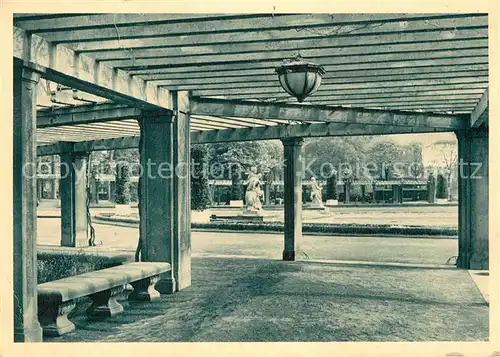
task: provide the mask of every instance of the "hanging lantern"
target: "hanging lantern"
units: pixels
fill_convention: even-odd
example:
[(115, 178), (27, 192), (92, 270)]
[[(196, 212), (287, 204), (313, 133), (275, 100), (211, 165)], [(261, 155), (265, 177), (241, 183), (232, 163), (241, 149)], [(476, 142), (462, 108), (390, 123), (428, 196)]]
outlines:
[(280, 83), (284, 90), (291, 95), (297, 98), (298, 102), (303, 102), (305, 98), (315, 92), (320, 87), (322, 76), (326, 73), (323, 67), (319, 65), (305, 61), (299, 55), (294, 59), (287, 59), (283, 61), (282, 65), (276, 68), (276, 72), (278, 73)]

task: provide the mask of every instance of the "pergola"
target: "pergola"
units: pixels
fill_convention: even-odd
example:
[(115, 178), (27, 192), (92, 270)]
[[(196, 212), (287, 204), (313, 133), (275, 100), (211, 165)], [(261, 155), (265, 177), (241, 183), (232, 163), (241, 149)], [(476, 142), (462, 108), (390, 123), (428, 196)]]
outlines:
[[(40, 341), (41, 333), (37, 318), (36, 243), (36, 157), (44, 155), (60, 155), (68, 170), (61, 180), (61, 245), (73, 247), (87, 246), (86, 177), (77, 174), (86, 168), (90, 151), (139, 147), (141, 163), (167, 164), (189, 170), (190, 143), (278, 139), (283, 141), (285, 160), (285, 227), (283, 260), (294, 260), (301, 238), (301, 144), (305, 137), (410, 133), (456, 132), (459, 145), (460, 170), (459, 195), (459, 245), (458, 268), (488, 269), (488, 19), (486, 14), (449, 14), (76, 14), (14, 14), (14, 192), (15, 338), (20, 341)], [(191, 284), (190, 175), (142, 175), (140, 187), (140, 234), (143, 239), (143, 260), (172, 263), (172, 273), (162, 278), (157, 287), (163, 294), (178, 291)], [(321, 87), (301, 105), (280, 88), (274, 69), (284, 59), (298, 55), (322, 65), (326, 71)]]

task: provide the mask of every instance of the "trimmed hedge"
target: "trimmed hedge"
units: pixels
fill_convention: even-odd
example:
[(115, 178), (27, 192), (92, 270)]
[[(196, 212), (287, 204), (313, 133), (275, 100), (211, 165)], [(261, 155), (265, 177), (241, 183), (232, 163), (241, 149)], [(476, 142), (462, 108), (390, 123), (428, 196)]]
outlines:
[[(321, 224), (303, 223), (302, 230), (305, 233), (329, 233), (352, 234), (366, 234), (421, 235), (431, 235), (454, 236), (458, 234), (457, 229), (451, 228), (424, 227), (422, 226), (403, 226), (381, 225), (338, 224)], [(237, 231), (246, 230), (284, 232), (284, 226), (282, 223), (270, 222), (261, 222), (257, 223), (243, 222), (222, 222), (200, 223), (192, 223), (192, 228), (209, 229), (233, 230)]]
[(129, 204), (131, 200), (130, 187), (130, 178), (129, 167), (125, 164), (120, 164), (120, 163), (116, 165), (116, 171), (115, 186), (116, 184), (115, 193), (115, 202), (118, 204)]
[[(428, 235), (433, 236), (457, 236), (459, 231), (455, 228), (443, 227), (405, 226), (396, 226), (387, 224), (375, 225), (345, 224), (329, 224), (303, 223), (303, 233), (351, 234), (355, 235), (360, 234), (366, 235), (371, 234), (410, 235), (424, 236)], [(214, 221), (210, 223), (192, 223), (191, 227), (195, 229), (205, 229), (227, 231), (251, 231), (274, 232), (284, 232), (284, 227), (283, 223), (277, 222), (246, 222), (242, 221), (238, 222), (237, 221)], [(103, 221), (127, 223), (130, 224), (138, 224), (140, 220), (131, 218), (123, 218), (107, 217), (100, 215), (95, 218)]]
[(208, 154), (205, 146), (198, 145), (191, 148), (191, 157), (194, 164), (193, 167), (193, 176), (191, 180), (191, 210), (203, 210), (207, 208), (210, 203), (209, 194), (209, 187), (208, 180), (204, 173), (204, 168), (208, 161)]
[(326, 199), (332, 200), (336, 200), (338, 199), (337, 186), (337, 175), (334, 173), (332, 176), (327, 179), (326, 195)]
[(440, 199), (444, 199), (448, 198), (447, 181), (444, 175), (440, 174), (439, 173), (437, 177), (436, 192), (436, 198)]
[(39, 284), (60, 279), (85, 273), (93, 271), (100, 270), (119, 265), (122, 263), (108, 257), (93, 254), (89, 254), (80, 250), (74, 253), (56, 252), (52, 253), (44, 252), (37, 252), (37, 283)]

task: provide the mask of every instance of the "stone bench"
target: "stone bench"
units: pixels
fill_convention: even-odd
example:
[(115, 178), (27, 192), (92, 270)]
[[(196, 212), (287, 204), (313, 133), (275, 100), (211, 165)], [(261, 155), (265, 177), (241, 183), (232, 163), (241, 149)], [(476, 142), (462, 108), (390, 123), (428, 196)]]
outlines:
[(118, 295), (123, 292), (127, 284), (132, 284), (133, 290), (128, 297), (128, 301), (151, 301), (161, 296), (154, 286), (159, 279), (160, 274), (171, 270), (171, 264), (160, 262), (136, 262), (74, 276), (38, 285), (38, 315), (45, 336), (59, 336), (74, 330), (75, 326), (68, 318), (68, 314), (75, 308), (76, 299), (86, 296), (90, 297), (93, 303), (86, 311), (89, 318), (97, 318), (113, 316), (123, 311), (123, 307), (117, 300)]

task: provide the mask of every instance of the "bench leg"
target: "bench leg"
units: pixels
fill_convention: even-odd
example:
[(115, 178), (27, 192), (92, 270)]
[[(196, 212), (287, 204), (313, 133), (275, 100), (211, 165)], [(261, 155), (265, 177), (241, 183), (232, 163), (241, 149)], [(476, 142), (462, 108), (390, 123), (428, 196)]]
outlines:
[(75, 330), (75, 326), (68, 318), (68, 314), (74, 309), (76, 304), (73, 300), (68, 301), (60, 304), (56, 304), (46, 301), (42, 302), (40, 301), (38, 313), (39, 315), (39, 320), (42, 326), (44, 336), (60, 336)]
[(91, 300), (92, 299), (93, 303), (87, 310), (87, 314), (89, 318), (97, 318), (110, 317), (118, 314), (123, 311), (123, 307), (117, 300), (118, 295), (122, 293), (124, 289), (124, 285), (116, 287), (107, 290), (90, 295)]
[(154, 288), (155, 284), (159, 281), (160, 277), (159, 275), (153, 275), (155, 276), (148, 277), (131, 283), (134, 289), (130, 294), (128, 298), (129, 301), (151, 301), (160, 297), (160, 293)]

